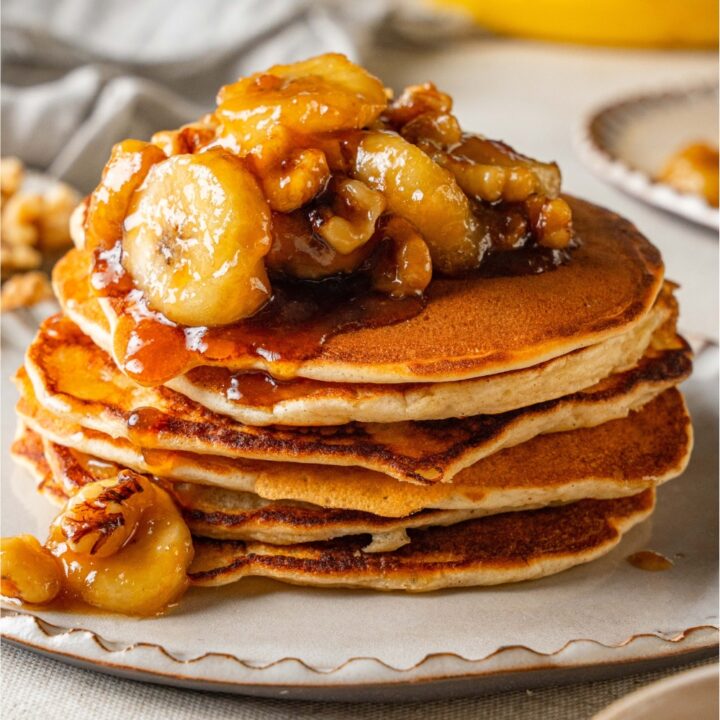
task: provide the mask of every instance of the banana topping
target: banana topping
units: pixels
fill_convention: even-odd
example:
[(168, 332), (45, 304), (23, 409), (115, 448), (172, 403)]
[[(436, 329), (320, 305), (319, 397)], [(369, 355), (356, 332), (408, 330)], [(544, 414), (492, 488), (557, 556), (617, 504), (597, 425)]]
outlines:
[[(100, 183), (89, 199), (83, 233), (75, 229), (76, 244), (94, 252), (92, 283), (97, 292), (108, 295), (138, 292), (130, 302), (145, 318), (155, 312), (158, 321), (190, 329), (231, 325), (254, 315), (273, 297), (272, 283), (319, 280), (350, 275), (366, 278), (365, 286), (395, 298), (424, 292), (434, 274), (450, 276), (477, 270), (490, 257), (519, 249), (544, 251), (540, 262), (530, 262), (534, 273), (566, 261), (573, 242), (572, 213), (560, 194), (561, 178), (557, 165), (529, 159), (502, 142), (464, 133), (452, 111), (452, 99), (429, 83), (408, 87), (396, 100), (377, 78), (339, 54), (327, 54), (289, 65), (277, 65), (221, 88), (215, 111), (181, 128), (157, 132), (149, 143), (129, 139), (115, 146)], [(498, 261), (497, 267), (509, 267), (513, 263)]]
[(34, 537), (27, 535), (1, 539), (0, 544), (0, 561), (2, 565), (2, 595), (28, 603), (45, 604), (60, 598), (83, 602), (107, 611), (146, 616), (161, 612), (184, 592), (188, 583), (187, 571), (193, 556), (192, 539), (188, 527), (168, 493), (146, 477), (129, 470), (121, 470), (116, 477), (91, 482), (81, 487), (51, 525), (48, 540), (44, 546)]
[(239, 158), (221, 149), (213, 149), (202, 153), (177, 155), (153, 166), (131, 201), (124, 224), (123, 261), (127, 270), (145, 294), (152, 308), (161, 312), (171, 321), (188, 326), (222, 325), (232, 323), (257, 311), (269, 298), (270, 288), (263, 261), (271, 245), (270, 209), (256, 179)]
[(133, 536), (137, 528), (143, 511), (149, 502), (142, 485), (134, 475), (121, 473), (116, 480), (97, 481), (84, 486), (76, 495), (69, 500), (65, 510), (57, 519), (68, 546), (75, 553), (107, 558), (119, 551)]
[(37, 539), (30, 535), (23, 535), (14, 537), (0, 539), (0, 564), (2, 573), (0, 591), (4, 596), (17, 599), (27, 603), (42, 604), (50, 602), (56, 598), (62, 588), (63, 576), (60, 564), (47, 549), (42, 546)]
[(91, 195), (86, 220), (84, 245), (90, 249), (108, 250), (112, 248), (122, 235), (123, 223), (128, 212), (130, 201), (152, 166), (167, 158), (162, 150), (156, 145), (135, 140), (126, 140), (113, 147), (110, 158), (103, 171), (101, 182)]
[(194, 554), (191, 535), (180, 513), (167, 492), (143, 476), (128, 470), (123, 470), (113, 479), (93, 482), (83, 487), (70, 501), (51, 527), (47, 547), (65, 568), (63, 582), (66, 593), (91, 605), (108, 611), (139, 615), (157, 614), (183, 593), (187, 585), (187, 570)]

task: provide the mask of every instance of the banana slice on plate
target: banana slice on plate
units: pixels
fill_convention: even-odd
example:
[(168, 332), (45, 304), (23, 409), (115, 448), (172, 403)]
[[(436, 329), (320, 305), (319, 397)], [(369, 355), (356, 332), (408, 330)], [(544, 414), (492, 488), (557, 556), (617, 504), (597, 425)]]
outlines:
[(212, 149), (202, 153), (176, 155), (153, 166), (131, 200), (124, 226), (123, 247), (123, 264), (145, 296), (151, 309), (159, 311), (172, 321), (185, 326), (208, 326), (230, 324), (253, 314), (269, 299), (270, 287), (263, 260), (271, 245), (271, 212), (257, 181), (240, 159), (221, 149)]

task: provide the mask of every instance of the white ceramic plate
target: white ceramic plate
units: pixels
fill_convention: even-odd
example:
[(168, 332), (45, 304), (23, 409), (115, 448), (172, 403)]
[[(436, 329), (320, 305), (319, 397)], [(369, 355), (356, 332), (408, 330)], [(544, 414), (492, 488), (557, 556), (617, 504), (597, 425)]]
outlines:
[[(0, 622), (4, 638), (73, 663), (133, 678), (198, 688), (261, 695), (332, 699), (404, 699), (465, 694), (607, 676), (654, 664), (671, 663), (713, 652), (717, 642), (717, 352), (711, 345), (700, 354), (694, 376), (685, 387), (697, 430), (696, 450), (687, 474), (661, 490), (655, 517), (630, 532), (619, 547), (603, 559), (542, 580), (498, 588), (453, 590), (421, 595), (305, 589), (254, 579), (216, 590), (194, 590), (166, 617), (140, 620), (99, 614), (73, 615), (52, 610), (30, 614), (8, 605)], [(13, 466), (6, 453), (14, 430), (14, 391), (8, 379), (32, 336), (39, 312), (52, 312), (51, 304), (34, 313), (26, 310), (2, 318), (2, 534), (31, 532), (43, 537), (54, 510), (35, 493), (27, 473)], [(676, 565), (667, 572), (649, 573), (630, 566), (624, 558), (641, 549), (652, 549), (673, 559)]]
[(698, 668), (669, 677), (643, 688), (617, 701), (596, 716), (593, 720), (676, 720), (680, 718), (692, 718), (692, 720), (717, 720), (719, 713), (718, 695), (720, 688), (718, 680), (718, 664)]
[(669, 156), (686, 145), (695, 141), (718, 142), (718, 85), (701, 86), (630, 97), (606, 105), (592, 112), (583, 120), (577, 138), (577, 148), (586, 165), (602, 178), (629, 193), (655, 206), (711, 228), (719, 228), (720, 213), (699, 196), (681, 193), (668, 185), (654, 180)]

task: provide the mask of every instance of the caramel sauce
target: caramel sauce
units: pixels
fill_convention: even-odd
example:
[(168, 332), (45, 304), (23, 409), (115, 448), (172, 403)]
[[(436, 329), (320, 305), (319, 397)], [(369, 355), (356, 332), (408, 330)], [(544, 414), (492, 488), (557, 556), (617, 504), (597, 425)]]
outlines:
[[(94, 250), (90, 283), (95, 293), (107, 300), (118, 320), (113, 329), (113, 355), (125, 373), (143, 385), (157, 386), (196, 367), (206, 365), (231, 366), (242, 371), (252, 371), (271, 364), (274, 378), (293, 379), (299, 365), (319, 355), (328, 339), (343, 332), (397, 324), (417, 316), (424, 309), (424, 299), (418, 295), (395, 298), (372, 289), (372, 279), (362, 261), (356, 270), (316, 280), (300, 280), (282, 274), (272, 277), (272, 297), (255, 315), (231, 325), (187, 327), (176, 324), (162, 314), (151, 309), (143, 292), (134, 286), (132, 278), (123, 265), (122, 237), (111, 246)], [(473, 210), (485, 231), (488, 249), (477, 273), (482, 277), (515, 276), (542, 273), (556, 268), (570, 259), (570, 251), (543, 247), (534, 241), (527, 209), (522, 203), (497, 203), (490, 207), (473, 200)], [(311, 145), (319, 144), (331, 160), (330, 165), (341, 171), (355, 152), (360, 132), (350, 132), (312, 139)], [(229, 399), (238, 393), (252, 402), (268, 404), (268, 398), (282, 397), (281, 385), (260, 376), (245, 381), (233, 380), (227, 391)], [(291, 240), (297, 245), (298, 239), (292, 235)]]
[(73, 494), (81, 487), (91, 482), (110, 479), (117, 475), (118, 467), (115, 463), (105, 461), (70, 448), (62, 450), (72, 456), (73, 462), (60, 461), (56, 463), (54, 475), (56, 480), (68, 495)]
[(627, 562), (633, 566), (641, 570), (654, 572), (667, 570), (673, 567), (673, 561), (661, 554), (653, 551), (644, 550), (632, 554), (626, 558)]
[[(162, 477), (170, 474), (179, 464), (180, 460), (177, 452), (141, 447), (140, 451), (146, 464), (147, 464), (154, 474)], [(143, 434), (144, 431), (153, 425), (153, 420), (141, 409), (131, 415), (128, 423), (129, 433), (131, 436), (136, 438)], [(155, 416), (155, 423), (159, 422), (161, 419)]]
[[(107, 251), (96, 255), (92, 279), (94, 290), (113, 304), (118, 321), (113, 334), (114, 354), (123, 370), (140, 384), (157, 386), (198, 366), (222, 365), (246, 356), (248, 372), (260, 361), (272, 363), (275, 378), (293, 378), (298, 364), (317, 356), (330, 338), (344, 331), (392, 325), (411, 319), (424, 310), (425, 300), (419, 296), (393, 298), (370, 289), (368, 276), (359, 274), (316, 281), (273, 279), (273, 297), (255, 316), (232, 325), (217, 327), (181, 327), (149, 308), (142, 292), (129, 286), (129, 277), (120, 265), (120, 253)], [(477, 274), (489, 277), (535, 274), (552, 270), (569, 261), (571, 250), (557, 250), (530, 244), (522, 248), (489, 251)], [(241, 381), (237, 374), (226, 391), (230, 400), (239, 393), (254, 404), (270, 404), (288, 393), (292, 397), (296, 392), (261, 374)]]
[(571, 249), (554, 249), (533, 245), (529, 245), (518, 249), (497, 251), (491, 250), (487, 253), (480, 267), (476, 272), (482, 277), (509, 277), (538, 274), (554, 270), (570, 261), (571, 255)]
[(263, 407), (270, 407), (277, 403), (287, 400), (305, 397), (324, 387), (325, 383), (303, 378), (296, 378), (291, 381), (282, 381), (265, 372), (234, 372), (219, 368), (198, 367), (188, 373), (189, 378), (215, 393), (224, 396), (228, 401), (241, 403), (246, 406)]
[(64, 588), (59, 595), (50, 602), (41, 604), (23, 602), (15, 598), (2, 598), (14, 607), (33, 612), (59, 612), (88, 615), (109, 615), (113, 613), (93, 606), (85, 602)]
[[(132, 412), (127, 419), (126, 423), (128, 438), (132, 444), (138, 447), (144, 447), (153, 436), (161, 431), (163, 426), (169, 419), (163, 412), (151, 407), (139, 407)], [(164, 454), (162, 450), (147, 449), (142, 451), (144, 460), (151, 466), (163, 466), (170, 460)]]
[[(36, 612), (58, 612), (81, 615), (106, 616), (111, 617), (122, 613), (96, 607), (84, 601), (67, 588), (63, 588), (59, 595), (50, 602), (41, 604), (23, 602), (15, 598), (7, 598), (3, 595), (3, 601), (14, 608)], [(177, 606), (178, 602), (173, 602), (157, 612), (146, 617), (160, 617), (164, 616)]]
[(115, 356), (125, 372), (141, 384), (158, 385), (199, 365), (225, 363), (246, 356), (249, 370), (258, 360), (273, 363), (275, 374), (292, 377), (298, 364), (318, 355), (328, 339), (343, 331), (396, 324), (417, 316), (423, 309), (426, 301), (418, 296), (396, 299), (371, 290), (367, 277), (361, 275), (317, 281), (273, 280), (273, 297), (255, 316), (231, 325), (219, 327), (181, 327), (169, 321), (160, 313), (150, 310), (142, 293), (137, 288), (124, 293), (126, 276), (117, 269), (108, 274), (117, 279), (107, 284), (108, 270), (104, 268), (100, 279), (93, 273), (93, 286), (113, 304), (119, 320), (113, 335)]

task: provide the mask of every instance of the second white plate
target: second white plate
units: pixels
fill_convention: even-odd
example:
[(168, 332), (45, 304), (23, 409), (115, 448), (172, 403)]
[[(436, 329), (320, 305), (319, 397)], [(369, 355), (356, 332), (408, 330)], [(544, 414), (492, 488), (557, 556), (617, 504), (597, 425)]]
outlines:
[(720, 224), (720, 212), (699, 196), (681, 193), (668, 185), (654, 180), (669, 157), (688, 143), (700, 141), (718, 144), (718, 85), (709, 85), (634, 96), (610, 103), (594, 111), (582, 122), (577, 139), (577, 148), (584, 162), (600, 177), (648, 203), (711, 228), (718, 228)]

